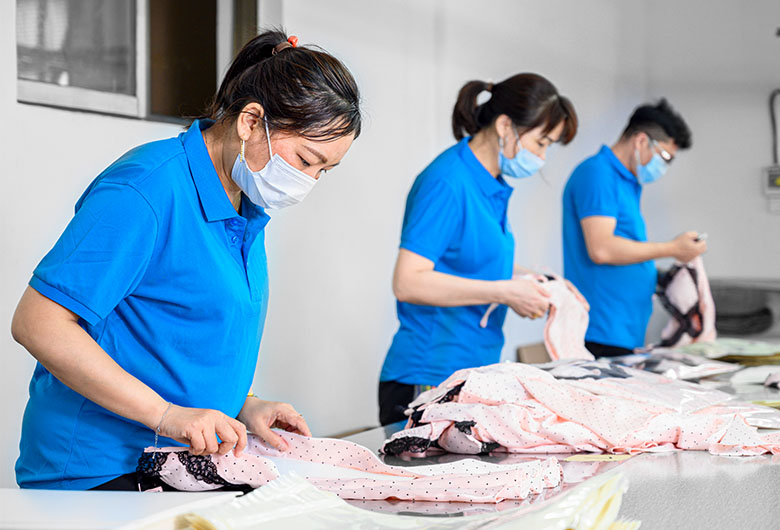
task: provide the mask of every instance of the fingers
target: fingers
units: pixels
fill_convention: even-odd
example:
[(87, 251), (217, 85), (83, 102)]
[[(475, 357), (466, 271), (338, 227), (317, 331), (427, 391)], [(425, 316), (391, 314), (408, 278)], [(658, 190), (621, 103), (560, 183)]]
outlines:
[(269, 427), (265, 425), (260, 425), (257, 429), (255, 433), (258, 436), (267, 444), (280, 451), (287, 451), (288, 446), (284, 439), (277, 434)]
[(537, 293), (542, 296), (546, 298), (550, 298), (551, 296), (550, 292), (539, 284), (540, 283), (536, 283), (535, 286)]
[(293, 432), (309, 437), (311, 437), (311, 433), (307, 424), (305, 420), (302, 415), (298, 413), (290, 406), (293, 414), (284, 418), (287, 424), (293, 428)]
[(204, 437), (202, 431), (198, 430), (193, 430), (189, 436), (189, 452), (195, 455), (200, 455), (204, 453), (206, 446), (206, 442)]
[(238, 440), (236, 441), (234, 455), (237, 457), (241, 456), (242, 452), (246, 448), (247, 444), (247, 431), (246, 427), (241, 421), (235, 420), (231, 418), (231, 421), (234, 425), (236, 431), (238, 435)]
[(240, 456), (240, 451), (244, 447), (238, 448), (238, 443), (240, 439), (240, 435), (242, 424), (231, 418), (225, 416), (224, 421), (217, 424), (216, 433), (222, 441), (219, 445), (217, 453), (221, 455), (226, 454), (236, 446), (236, 456)]

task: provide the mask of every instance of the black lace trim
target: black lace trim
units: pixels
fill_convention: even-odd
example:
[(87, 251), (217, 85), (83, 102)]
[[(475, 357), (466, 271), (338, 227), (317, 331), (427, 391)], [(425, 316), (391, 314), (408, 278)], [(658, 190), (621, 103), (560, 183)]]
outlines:
[(469, 420), (467, 421), (463, 421), (455, 422), (454, 425), (456, 429), (465, 434), (470, 435), (472, 434), (472, 427), (476, 426), (476, 421)]
[[(462, 389), (465, 383), (464, 381), (451, 389), (443, 396), (434, 403), (444, 403), (454, 401)], [(420, 409), (421, 405), (415, 408), (409, 417), (411, 422), (410, 429), (421, 425), (425, 425), (427, 423), (421, 422), (424, 409)]]
[(178, 458), (189, 474), (193, 476), (196, 480), (204, 482), (208, 484), (217, 484), (223, 486), (229, 486), (231, 484), (218, 475), (217, 469), (212, 460), (210, 455), (194, 455), (188, 452), (176, 452)]
[(499, 443), (495, 442), (482, 442), (481, 450), (480, 454), (485, 455), (483, 454), (488, 454), (502, 446)]
[(382, 453), (389, 455), (399, 455), (403, 453), (422, 453), (432, 448), (441, 449), (436, 440), (430, 440), (426, 438), (418, 437), (401, 437), (386, 443), (382, 449)]
[(437, 401), (437, 403), (444, 403), (452, 401), (457, 397), (465, 384), (465, 381), (450, 389), (444, 396)]
[(166, 484), (160, 476), (162, 467), (171, 454), (175, 454), (188, 473), (199, 481), (219, 486), (212, 491), (240, 491), (245, 493), (255, 489), (247, 484), (236, 484), (228, 482), (219, 475), (210, 455), (194, 455), (186, 451), (178, 451), (174, 453), (160, 452), (142, 453), (136, 469), (140, 490), (145, 491), (159, 487), (166, 489), (175, 489), (175, 486)]
[(140, 492), (158, 488), (165, 488), (165, 484), (160, 477), (160, 472), (170, 453), (158, 452), (152, 453), (144, 453), (139, 457), (136, 469), (136, 475)]
[(139, 475), (148, 476), (159, 476), (162, 469), (162, 467), (167, 460), (169, 453), (159, 452), (154, 452), (152, 453), (142, 453), (141, 457), (138, 460), (136, 471)]

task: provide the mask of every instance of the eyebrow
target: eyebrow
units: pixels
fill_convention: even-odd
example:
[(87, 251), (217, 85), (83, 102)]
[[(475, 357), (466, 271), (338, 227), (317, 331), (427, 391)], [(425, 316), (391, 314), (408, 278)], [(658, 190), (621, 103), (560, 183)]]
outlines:
[[(307, 145), (303, 145), (304, 149), (305, 148), (313, 154), (319, 159), (322, 164), (327, 164), (328, 162), (327, 158), (324, 155), (318, 151)], [(339, 164), (338, 162), (334, 164), (331, 165), (334, 167)]]
[(544, 138), (542, 139), (547, 139), (551, 144), (556, 142), (556, 140), (553, 140), (550, 136), (546, 135), (542, 137)]

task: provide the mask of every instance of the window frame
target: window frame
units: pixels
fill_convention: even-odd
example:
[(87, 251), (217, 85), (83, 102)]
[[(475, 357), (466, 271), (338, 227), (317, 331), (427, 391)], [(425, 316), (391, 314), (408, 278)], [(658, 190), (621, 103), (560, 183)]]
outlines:
[[(183, 121), (179, 118), (151, 114), (149, 106), (150, 80), (149, 70), (150, 66), (149, 47), (150, 38), (149, 9), (149, 0), (136, 0), (135, 5), (135, 95), (119, 94), (77, 87), (59, 85), (17, 78), (17, 101), (21, 103), (50, 106), (69, 110), (90, 112), (163, 122)], [(235, 52), (234, 33), (234, 0), (217, 0), (216, 34), (217, 38), (217, 87), (226, 71)], [(257, 26), (264, 18), (266, 24), (280, 25), (281, 21), (281, 0), (256, 0), (257, 4)]]

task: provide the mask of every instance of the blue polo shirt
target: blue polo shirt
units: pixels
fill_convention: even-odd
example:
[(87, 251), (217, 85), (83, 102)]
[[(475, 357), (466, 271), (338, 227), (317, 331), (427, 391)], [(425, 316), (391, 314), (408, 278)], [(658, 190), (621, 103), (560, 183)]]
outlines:
[[(512, 278), (514, 253), (514, 239), (507, 218), (507, 208), (512, 189), (502, 177), (494, 178), (476, 158), (468, 145), (468, 137), (442, 153), (418, 176), (407, 198), (400, 247), (431, 260), (436, 271), (465, 278), (483, 280), (499, 280)], [(385, 360), (380, 377), (380, 381), (394, 381), (407, 384), (437, 385), (458, 369), (480, 366), (497, 362), (504, 342), (502, 327), (508, 307), (500, 306), (492, 313), (486, 328), (480, 328), (479, 323), (489, 305), (450, 307), (436, 307), (397, 302), (397, 312), (400, 325)]]
[[(139, 146), (121, 157), (94, 180), (76, 204), (76, 213), (62, 235), (35, 270), (29, 285), (38, 292), (80, 316), (79, 324), (121, 367), (160, 394), (166, 400), (182, 406), (217, 409), (234, 418), (240, 411), (253, 378), (267, 305), (268, 283), (263, 229), (270, 217), (243, 196), (241, 216), (235, 211), (210, 160), (201, 131), (211, 124), (197, 121), (178, 137)], [(36, 365), (29, 390), (30, 396), (24, 415), (19, 459), (16, 464), (17, 481), (21, 487), (56, 489), (89, 489), (135, 469), (143, 448), (153, 444), (155, 432), (144, 426), (116, 415), (66, 387), (40, 364)], [(161, 446), (182, 444), (161, 438)]]
[(640, 209), (641, 187), (636, 178), (617, 158), (608, 146), (603, 146), (598, 153), (582, 162), (573, 172), (565, 188), (563, 196), (563, 240), (564, 274), (582, 293), (590, 304), (590, 321), (586, 336), (587, 341), (632, 349), (643, 345), (646, 329), (652, 310), (652, 299), (657, 279), (656, 269), (652, 261), (628, 265), (598, 265), (589, 258), (580, 220), (592, 216), (605, 216), (617, 219), (614, 235), (640, 242), (647, 241), (645, 225)]

